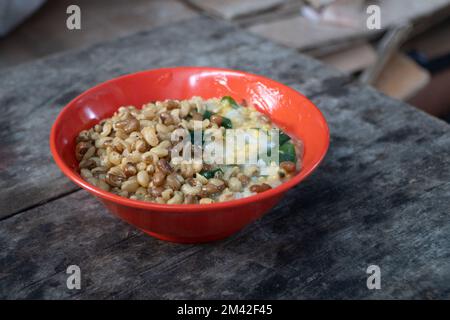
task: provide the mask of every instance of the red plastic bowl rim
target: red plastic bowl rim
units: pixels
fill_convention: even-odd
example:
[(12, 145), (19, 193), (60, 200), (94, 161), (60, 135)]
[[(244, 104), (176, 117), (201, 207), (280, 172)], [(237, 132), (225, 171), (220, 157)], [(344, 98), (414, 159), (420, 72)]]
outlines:
[[(190, 212), (211, 211), (215, 209), (230, 209), (276, 196), (287, 191), (307, 177), (319, 166), (325, 156), (329, 146), (329, 129), (325, 118), (320, 110), (307, 98), (302, 94), (287, 86), (266, 77), (250, 73), (223, 68), (188, 66), (180, 66), (178, 67), (170, 67), (146, 70), (128, 74), (108, 80), (96, 85), (85, 91), (70, 101), (60, 112), (51, 128), (50, 137), (50, 149), (55, 162), (65, 175), (82, 188), (86, 189), (98, 197), (126, 206), (143, 209), (172, 212), (177, 213)], [(119, 196), (96, 187), (84, 180), (68, 166), (65, 162), (59, 155), (56, 149), (56, 129), (61, 120), (75, 101), (104, 85), (128, 77), (133, 77), (139, 74), (158, 71), (171, 71), (175, 69), (180, 70), (215, 71), (262, 79), (270, 83), (280, 86), (296, 95), (299, 95), (310, 102), (312, 107), (316, 109), (323, 122), (326, 133), (326, 139), (325, 144), (320, 153), (319, 160), (308, 169), (303, 169), (295, 176), (291, 179), (270, 190), (243, 198), (222, 202), (207, 204), (162, 204), (131, 199)]]

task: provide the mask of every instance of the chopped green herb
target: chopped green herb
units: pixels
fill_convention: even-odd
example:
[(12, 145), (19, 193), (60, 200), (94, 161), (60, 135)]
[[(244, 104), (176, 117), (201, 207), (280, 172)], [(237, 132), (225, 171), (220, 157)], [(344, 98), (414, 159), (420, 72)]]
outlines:
[(200, 172), (201, 175), (208, 179), (214, 178), (214, 177), (217, 172), (221, 172), (223, 175), (223, 172), (221, 168), (216, 168), (214, 169)]
[(288, 141), (279, 147), (279, 160), (280, 162), (287, 161), (296, 162), (296, 157), (295, 148), (292, 142), (290, 141)]
[(229, 118), (225, 117), (222, 117), (222, 121), (221, 126), (225, 127), (226, 129), (230, 129), (234, 126), (232, 126), (232, 122)]
[(224, 96), (223, 98), (222, 96), (221, 102), (224, 102), (229, 104), (232, 108), (237, 109), (239, 108), (239, 106), (234, 99), (230, 96)]
[(207, 110), (206, 110), (203, 115), (203, 119), (210, 119), (210, 118), (213, 114), (213, 113)]
[(283, 132), (284, 131), (279, 130), (279, 144), (280, 146), (283, 145), (283, 144), (291, 139), (288, 135)]

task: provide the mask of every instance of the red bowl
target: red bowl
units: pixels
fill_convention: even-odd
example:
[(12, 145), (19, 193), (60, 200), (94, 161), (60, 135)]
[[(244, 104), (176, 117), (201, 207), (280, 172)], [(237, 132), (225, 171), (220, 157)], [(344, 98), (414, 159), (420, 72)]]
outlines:
[[(264, 77), (233, 70), (205, 67), (175, 67), (140, 72), (119, 77), (93, 87), (72, 100), (61, 112), (52, 127), (50, 138), (50, 147), (54, 160), (65, 175), (78, 185), (100, 199), (111, 212), (150, 235), (160, 239), (183, 243), (193, 243), (213, 241), (229, 236), (261, 216), (275, 205), (289, 189), (307, 177), (319, 164), (325, 155), (329, 144), (329, 131), (325, 119), (319, 110), (303, 95), (284, 85)], [(75, 139), (80, 131), (91, 127), (102, 119), (109, 117), (122, 105), (133, 105), (139, 107), (150, 101), (170, 99), (187, 99), (197, 95), (205, 99), (229, 95), (240, 101), (244, 99), (266, 115), (285, 132), (304, 142), (304, 154), (301, 171), (290, 180), (277, 187), (265, 192), (245, 198), (219, 203), (204, 205), (191, 204), (171, 205), (144, 202), (121, 197), (100, 189), (84, 181), (77, 171), (77, 161), (75, 157)]]

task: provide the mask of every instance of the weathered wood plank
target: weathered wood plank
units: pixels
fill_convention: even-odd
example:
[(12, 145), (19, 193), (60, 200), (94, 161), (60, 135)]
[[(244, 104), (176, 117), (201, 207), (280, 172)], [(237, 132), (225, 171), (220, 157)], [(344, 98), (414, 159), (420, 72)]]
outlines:
[[(205, 245), (177, 245), (159, 241), (142, 234), (109, 215), (101, 205), (83, 190), (0, 222), (0, 298), (304, 298), (448, 298), (450, 290), (450, 224), (448, 219), (450, 198), (450, 172), (444, 169), (450, 166), (450, 127), (445, 123), (363, 86), (349, 85), (317, 96), (314, 100), (326, 115), (331, 129), (331, 148), (323, 164), (313, 176), (292, 190), (278, 206), (264, 217), (228, 240)], [(82, 290), (74, 291), (67, 290), (65, 269), (70, 264), (78, 264), (82, 271)], [(380, 265), (382, 275), (382, 289), (374, 291), (366, 289), (366, 267), (372, 264)]]
[(313, 94), (324, 90), (333, 81), (343, 81), (338, 72), (325, 68), (318, 62), (295, 52), (250, 35), (230, 25), (207, 18), (202, 17), (170, 26), (136, 34), (125, 38), (87, 48), (77, 52), (68, 52), (35, 62), (4, 70), (0, 79), (0, 105), (2, 109), (2, 116), (0, 120), (0, 189), (0, 218), (7, 216), (77, 189), (60, 172), (52, 162), (48, 145), (48, 137), (51, 125), (61, 108), (75, 96), (97, 83), (122, 74), (145, 69), (178, 65), (204, 65), (234, 68), (262, 74), (286, 83), (299, 83), (302, 91), (306, 94)]

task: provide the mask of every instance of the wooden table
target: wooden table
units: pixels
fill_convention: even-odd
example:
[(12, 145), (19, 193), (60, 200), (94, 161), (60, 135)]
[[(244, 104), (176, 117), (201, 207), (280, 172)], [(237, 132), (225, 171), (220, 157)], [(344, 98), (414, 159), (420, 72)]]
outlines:
[[(0, 140), (0, 298), (277, 298), (450, 298), (450, 126), (401, 102), (387, 98), (369, 87), (352, 83), (346, 77), (297, 52), (248, 34), (228, 24), (202, 17), (76, 51), (70, 51), (3, 71), (0, 80)], [(325, 114), (331, 130), (331, 146), (324, 163), (309, 179), (295, 188), (269, 213), (237, 234), (223, 241), (201, 245), (180, 245), (155, 240), (109, 214), (98, 201), (66, 179), (51, 160), (48, 143), (49, 130), (57, 114), (68, 101), (86, 89), (104, 80), (138, 70), (175, 65), (204, 65), (235, 68), (265, 75), (287, 84), (309, 96)], [(68, 290), (66, 268), (73, 264), (81, 266), (82, 290)], [(381, 268), (381, 290), (369, 290), (366, 285), (368, 266), (373, 264)]]

